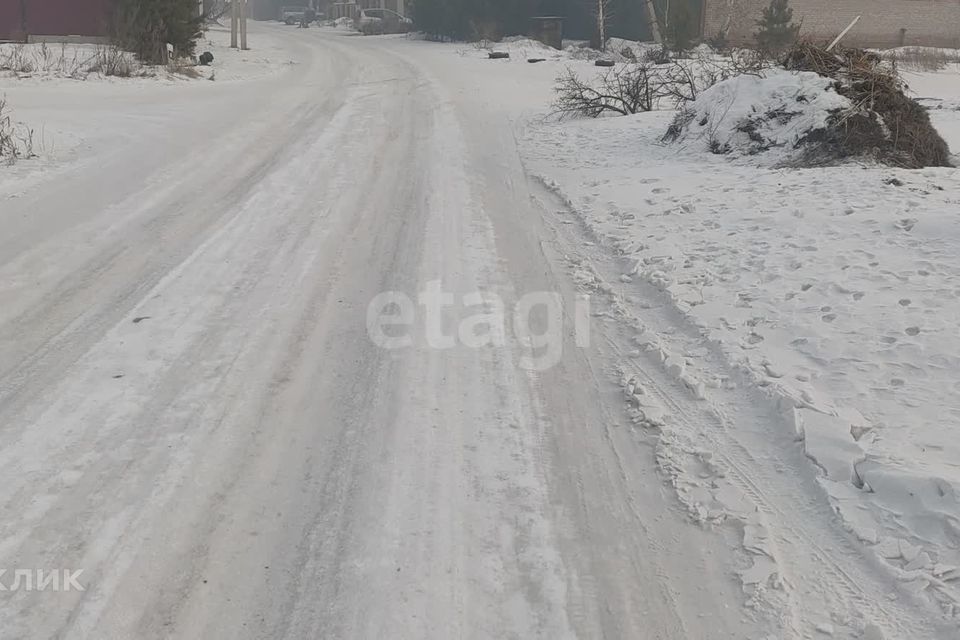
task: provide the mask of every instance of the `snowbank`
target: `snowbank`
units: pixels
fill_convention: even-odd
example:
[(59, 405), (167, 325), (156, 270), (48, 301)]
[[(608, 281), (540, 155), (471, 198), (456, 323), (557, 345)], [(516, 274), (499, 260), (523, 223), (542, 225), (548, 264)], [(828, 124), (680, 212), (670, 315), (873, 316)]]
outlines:
[[(561, 196), (597, 240), (634, 267), (613, 292), (629, 307), (635, 280), (660, 290), (670, 306), (707, 338), (707, 346), (693, 350), (683, 348), (683, 332), (659, 336), (653, 346), (707, 403), (714, 392), (704, 354), (716, 348), (731, 368), (782, 408), (783, 424), (764, 427), (796, 434), (824, 493), (848, 530), (889, 567), (893, 577), (911, 591), (936, 601), (948, 616), (960, 615), (960, 506), (956, 497), (960, 488), (960, 408), (960, 338), (955, 325), (960, 313), (960, 237), (956, 222), (960, 173), (947, 167), (917, 171), (858, 165), (784, 172), (705, 153), (715, 139), (733, 152), (748, 156), (757, 144), (739, 125), (756, 115), (787, 107), (800, 112), (783, 125), (761, 128), (758, 133), (774, 144), (766, 155), (783, 159), (805, 132), (822, 125), (827, 113), (845, 104), (817, 75), (780, 72), (765, 80), (745, 76), (704, 94), (681, 140), (696, 153), (676, 153), (676, 146), (659, 143), (671, 114), (653, 113), (628, 117), (536, 125), (525, 138), (528, 167)], [(691, 509), (702, 510), (706, 485), (697, 473), (674, 462), (680, 447), (711, 450), (705, 434), (666, 420), (659, 458), (669, 474), (679, 474)], [(943, 118), (960, 127), (960, 112), (943, 110)], [(769, 98), (755, 111), (758, 94)]]
[(803, 153), (805, 144), (822, 137), (831, 115), (851, 106), (850, 101), (833, 90), (832, 80), (811, 72), (792, 72), (784, 70), (771, 70), (763, 75), (740, 75), (717, 84), (703, 92), (696, 100), (681, 111), (668, 131), (667, 138), (696, 150), (741, 157), (765, 153), (765, 161), (780, 164)]

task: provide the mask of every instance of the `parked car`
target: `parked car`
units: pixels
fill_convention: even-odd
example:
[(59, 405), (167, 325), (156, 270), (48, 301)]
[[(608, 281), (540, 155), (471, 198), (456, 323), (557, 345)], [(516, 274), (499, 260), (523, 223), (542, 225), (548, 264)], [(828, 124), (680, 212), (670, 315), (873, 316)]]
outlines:
[(307, 7), (299, 6), (284, 6), (281, 10), (280, 20), (288, 25), (293, 25), (302, 23), (306, 16), (309, 10)]
[(362, 9), (357, 19), (357, 26), (360, 31), (368, 35), (407, 33), (412, 29), (413, 21), (395, 11), (379, 8)]

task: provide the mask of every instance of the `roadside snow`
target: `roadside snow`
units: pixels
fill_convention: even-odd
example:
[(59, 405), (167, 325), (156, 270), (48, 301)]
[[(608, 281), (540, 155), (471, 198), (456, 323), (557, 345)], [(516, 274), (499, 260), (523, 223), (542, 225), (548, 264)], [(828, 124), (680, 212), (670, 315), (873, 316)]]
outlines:
[[(229, 29), (219, 25), (212, 25), (197, 45), (197, 54), (208, 51), (214, 54), (214, 62), (209, 66), (188, 64), (153, 67), (140, 65), (131, 54), (114, 49), (106, 45), (87, 44), (7, 43), (0, 44), (0, 91), (38, 83), (46, 84), (67, 81), (91, 81), (115, 83), (175, 83), (199, 79), (222, 81), (248, 80), (273, 74), (293, 63), (289, 58), (287, 51), (277, 39), (268, 37), (257, 39), (249, 51), (231, 50)], [(103, 73), (104, 60), (115, 60), (129, 70), (129, 78)]]
[[(960, 572), (960, 502), (960, 441), (955, 434), (960, 420), (960, 337), (955, 328), (960, 312), (960, 239), (955, 220), (960, 200), (960, 175), (953, 169), (907, 171), (865, 166), (787, 171), (747, 167), (708, 153), (687, 154), (658, 142), (673, 114), (655, 113), (631, 117), (536, 125), (526, 135), (527, 166), (568, 203), (594, 235), (637, 265), (626, 280), (637, 277), (663, 291), (670, 303), (719, 347), (731, 365), (783, 404), (787, 421), (805, 441), (806, 453), (821, 471), (820, 483), (849, 529), (893, 567), (901, 580), (938, 601), (949, 615), (957, 612)], [(759, 81), (746, 78), (715, 91), (707, 116), (723, 115), (723, 103), (734, 121), (747, 115)], [(803, 116), (815, 124), (829, 108), (841, 105), (840, 97), (821, 91), (822, 101), (810, 96), (817, 112)], [(696, 381), (696, 367), (682, 366), (683, 374)], [(736, 135), (728, 125), (721, 130), (727, 141)], [(824, 84), (810, 76), (810, 92)]]
[(0, 207), (5, 199), (18, 197), (39, 182), (80, 163), (97, 162), (97, 158), (111, 156), (135, 134), (161, 130), (177, 112), (170, 104), (178, 103), (185, 93), (199, 98), (193, 108), (203, 108), (203, 100), (220, 91), (243, 91), (244, 82), (270, 79), (295, 67), (284, 29), (255, 30), (251, 35), (251, 51), (238, 51), (229, 48), (230, 30), (214, 25), (198, 45), (198, 52), (211, 51), (216, 58), (210, 67), (188, 67), (201, 75), (196, 80), (175, 69), (162, 68), (131, 78), (117, 78), (86, 71), (86, 62), (103, 50), (95, 45), (0, 45), (0, 61), (15, 56), (33, 63), (31, 74), (0, 72), (0, 97), (5, 97), (8, 111), (15, 128), (32, 135), (32, 158), (23, 158), (12, 164), (0, 164)]

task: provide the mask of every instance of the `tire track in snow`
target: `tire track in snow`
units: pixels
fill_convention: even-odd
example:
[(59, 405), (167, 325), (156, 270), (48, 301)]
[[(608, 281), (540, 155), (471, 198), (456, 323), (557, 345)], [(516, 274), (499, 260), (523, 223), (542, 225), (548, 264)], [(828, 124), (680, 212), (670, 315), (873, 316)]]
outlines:
[[(539, 193), (545, 218), (571, 259), (571, 270), (582, 275), (582, 289), (603, 300), (605, 310), (619, 321), (607, 340), (623, 375), (636, 375), (650, 394), (666, 409), (672, 421), (662, 427), (661, 443), (678, 465), (673, 469), (664, 466), (693, 515), (696, 504), (685, 495), (690, 487), (700, 491), (705, 482), (684, 465), (701, 466), (700, 452), (710, 453), (711, 483), (730, 485), (748, 499), (762, 517), (761, 525), (769, 531), (768, 541), (775, 543), (767, 551), (782, 579), (782, 593), (768, 593), (764, 607), (795, 637), (804, 637), (821, 624), (840, 625), (858, 633), (871, 624), (879, 625), (892, 638), (946, 638), (929, 617), (917, 615), (926, 605), (900, 588), (891, 575), (850, 541), (803, 463), (802, 454), (777, 408), (776, 400), (749, 389), (749, 381), (728, 368), (707, 341), (677, 313), (673, 313), (661, 293), (646, 283), (618, 281), (625, 268), (581, 219), (574, 229), (551, 218), (558, 208), (576, 216), (576, 211), (546, 184)], [(700, 353), (696, 360), (699, 375), (738, 382), (732, 389), (722, 384), (706, 390), (706, 402), (697, 399), (688, 387), (665, 371), (663, 352), (637, 352), (631, 328), (667, 347), (670, 354)], [(742, 515), (727, 509), (722, 518), (734, 518), (747, 524)], [(680, 437), (680, 446), (664, 442)], [(784, 499), (796, 500), (786, 509)], [(709, 491), (715, 498), (722, 491)], [(770, 432), (764, 439), (764, 424)], [(830, 550), (820, 540), (831, 542)]]

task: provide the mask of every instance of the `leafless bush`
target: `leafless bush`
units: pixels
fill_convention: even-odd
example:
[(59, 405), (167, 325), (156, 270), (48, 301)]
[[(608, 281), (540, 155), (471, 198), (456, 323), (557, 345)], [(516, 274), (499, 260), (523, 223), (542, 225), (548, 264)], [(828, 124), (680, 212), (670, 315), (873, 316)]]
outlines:
[(644, 50), (642, 55), (643, 61), (654, 64), (668, 64), (671, 60), (671, 53), (668, 47), (664, 46), (654, 48), (648, 48)]
[(12, 120), (5, 98), (0, 98), (0, 159), (10, 163), (20, 158), (34, 156), (33, 130), (15, 124)]
[(657, 63), (650, 59), (639, 60), (612, 68), (592, 83), (584, 81), (569, 70), (556, 81), (554, 106), (558, 115), (596, 117), (607, 114), (627, 115), (668, 106), (674, 108), (694, 100), (704, 91), (717, 83), (735, 76), (745, 74), (759, 75), (772, 63), (751, 52), (738, 52), (734, 55), (720, 57), (703, 53), (687, 58), (673, 58), (664, 63)]
[(25, 44), (20, 43), (4, 47), (0, 51), (0, 70), (11, 72), (15, 74), (28, 74), (32, 73), (36, 70), (36, 66), (33, 56), (29, 55), (29, 50)]
[(53, 48), (42, 42), (39, 46), (20, 44), (4, 46), (0, 46), (0, 71), (7, 71), (19, 76), (40, 73), (75, 79), (81, 79), (86, 75), (88, 67), (92, 64), (91, 56), (81, 56), (81, 49), (62, 44), (58, 48)]
[(69, 49), (65, 43), (61, 44), (58, 51), (49, 48), (46, 43), (41, 43), (38, 56), (40, 71), (63, 77), (80, 78), (84, 75), (85, 66), (87, 61), (81, 58), (77, 48)]
[(756, 51), (748, 50), (739, 50), (725, 56), (718, 56), (700, 52), (689, 58), (676, 58), (661, 68), (661, 97), (672, 102), (675, 107), (695, 100), (702, 92), (718, 83), (739, 75), (761, 75), (764, 70), (772, 66), (773, 62)]
[(99, 73), (105, 76), (128, 78), (140, 74), (142, 70), (139, 64), (134, 58), (132, 54), (114, 45), (102, 45), (97, 48), (94, 56), (87, 70), (92, 73)]
[(554, 106), (557, 114), (561, 116), (578, 116), (595, 118), (606, 114), (629, 115), (653, 110), (656, 100), (656, 84), (650, 81), (655, 77), (654, 66), (647, 63), (637, 63), (612, 68), (599, 76), (596, 84), (585, 82), (570, 69), (556, 81)]
[(960, 64), (960, 53), (956, 50), (925, 47), (902, 47), (897, 49), (886, 51), (881, 54), (882, 58), (896, 66), (911, 71), (935, 72), (943, 69), (952, 64)]

